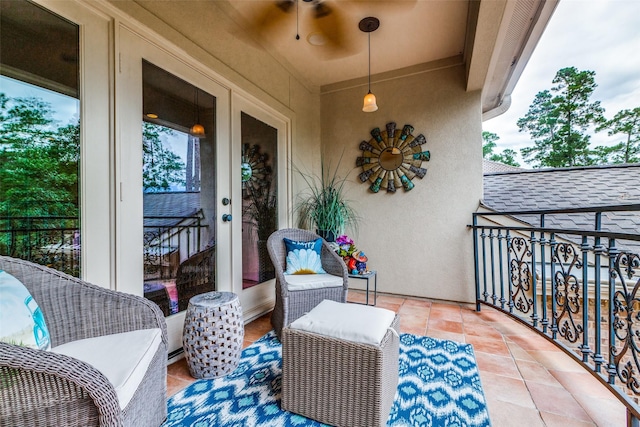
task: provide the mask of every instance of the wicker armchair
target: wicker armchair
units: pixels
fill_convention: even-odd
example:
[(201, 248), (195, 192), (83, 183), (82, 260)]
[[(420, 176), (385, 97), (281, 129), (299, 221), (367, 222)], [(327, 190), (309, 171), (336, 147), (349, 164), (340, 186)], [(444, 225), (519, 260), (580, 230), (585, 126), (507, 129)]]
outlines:
[(270, 257), (275, 268), (276, 278), (276, 299), (271, 318), (271, 322), (278, 337), (281, 338), (281, 333), (283, 328), (312, 309), (322, 301), (327, 299), (339, 302), (346, 302), (348, 287), (348, 272), (344, 261), (334, 252), (326, 241), (322, 240), (321, 260), (323, 269), (329, 274), (342, 277), (342, 287), (327, 287), (314, 289), (291, 291), (288, 286), (287, 277), (284, 273), (286, 269), (286, 247), (283, 239), (286, 238), (297, 241), (310, 241), (321, 237), (316, 234), (306, 230), (290, 228), (279, 230), (271, 234), (267, 242), (267, 246)]
[(176, 279), (176, 287), (178, 295), (178, 310), (181, 311), (188, 309), (189, 300), (194, 296), (199, 294), (216, 290), (215, 278), (216, 270), (216, 247), (213, 245), (191, 256), (181, 263), (178, 269)]
[(164, 317), (157, 305), (145, 298), (101, 288), (52, 269), (22, 260), (0, 256), (0, 268), (20, 280), (28, 289), (41, 308), (50, 334), (52, 347), (83, 339), (138, 330), (159, 328), (161, 335), (161, 341), (140, 383), (125, 408), (121, 409), (116, 390), (104, 374), (89, 364), (66, 355), (4, 343), (0, 343), (0, 426), (159, 426), (167, 417), (166, 392), (167, 333)]

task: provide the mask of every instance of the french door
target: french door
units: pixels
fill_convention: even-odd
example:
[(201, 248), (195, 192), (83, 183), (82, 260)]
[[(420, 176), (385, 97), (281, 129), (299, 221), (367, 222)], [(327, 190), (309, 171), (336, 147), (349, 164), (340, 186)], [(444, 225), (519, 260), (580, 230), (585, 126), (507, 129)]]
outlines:
[(159, 305), (166, 317), (169, 335), (169, 352), (180, 350), (185, 311), (192, 296), (207, 291), (234, 291), (232, 276), (232, 226), (234, 198), (231, 193), (230, 90), (194, 67), (126, 27), (120, 26), (118, 39), (121, 49), (116, 78), (117, 121), (116, 176), (118, 191), (116, 214), (116, 250), (118, 290), (145, 296)]
[(288, 150), (290, 122), (285, 116), (210, 76), (210, 70), (199, 69), (187, 59), (181, 58), (125, 26), (120, 26), (117, 31), (120, 50), (116, 75), (116, 275), (118, 290), (145, 296), (159, 305), (167, 319), (170, 352), (180, 350), (183, 323), (189, 299), (196, 294), (213, 290), (234, 292), (239, 295), (245, 321), (272, 309), (274, 301), (274, 271), (266, 251), (266, 239), (271, 232), (288, 225), (290, 216), (290, 187), (286, 164)]

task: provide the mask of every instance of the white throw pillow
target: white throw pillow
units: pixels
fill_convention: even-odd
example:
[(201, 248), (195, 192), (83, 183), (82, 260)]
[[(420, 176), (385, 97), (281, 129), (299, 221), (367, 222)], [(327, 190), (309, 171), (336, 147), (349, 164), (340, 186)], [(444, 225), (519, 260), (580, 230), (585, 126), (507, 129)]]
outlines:
[(50, 335), (42, 311), (25, 286), (16, 278), (5, 271), (0, 270), (0, 341), (12, 344), (48, 351), (51, 347)]

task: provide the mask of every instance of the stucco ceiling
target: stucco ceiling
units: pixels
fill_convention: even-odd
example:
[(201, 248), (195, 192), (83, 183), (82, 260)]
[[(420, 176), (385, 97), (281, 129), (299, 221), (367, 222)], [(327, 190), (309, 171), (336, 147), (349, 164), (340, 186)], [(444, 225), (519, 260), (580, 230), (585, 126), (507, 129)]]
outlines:
[[(368, 77), (368, 36), (357, 28), (361, 19), (372, 15), (380, 20), (380, 27), (371, 34), (371, 71), (374, 82), (377, 75), (385, 74), (386, 79), (417, 72), (420, 66), (456, 59), (453, 63), (464, 63), (467, 74), (467, 90), (482, 90), (482, 110), (486, 118), (500, 114), (508, 108), (512, 91), (559, 0), (324, 0), (323, 4), (331, 9), (330, 19), (314, 17), (313, 2), (298, 1), (298, 16), (295, 11), (295, 1), (288, 14), (276, 7), (277, 0), (224, 0), (219, 3), (229, 16), (249, 34), (304, 81), (325, 91)], [(333, 45), (315, 46), (308, 42), (309, 35), (323, 30), (327, 33), (336, 32), (344, 42), (342, 49), (328, 49)]]
[[(288, 13), (275, 6), (276, 1), (255, 0), (251, 1), (230, 1), (228, 10), (237, 22), (249, 31), (254, 31), (261, 42), (286, 60), (313, 85), (321, 86), (365, 76), (368, 72), (368, 34), (359, 30), (358, 25), (361, 19), (368, 16), (378, 17), (381, 26), (371, 34), (371, 73), (376, 74), (463, 54), (469, 9), (469, 2), (465, 0), (428, 1), (422, 0), (372, 1), (338, 1), (326, 0), (322, 3), (331, 9), (331, 15), (316, 19), (312, 2), (298, 1), (298, 18), (300, 39), (296, 41), (296, 15), (295, 4)], [(309, 35), (321, 33), (323, 29), (341, 39), (342, 45), (337, 47), (328, 40), (326, 45), (314, 46), (308, 40)]]

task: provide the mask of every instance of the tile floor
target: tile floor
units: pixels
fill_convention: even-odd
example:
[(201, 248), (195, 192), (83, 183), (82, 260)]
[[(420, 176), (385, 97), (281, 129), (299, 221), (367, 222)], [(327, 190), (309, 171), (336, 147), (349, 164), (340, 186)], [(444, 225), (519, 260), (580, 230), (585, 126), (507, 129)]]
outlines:
[[(401, 321), (401, 332), (471, 343), (474, 347), (476, 357), (493, 427), (559, 426), (564, 427), (584, 426), (621, 427), (626, 426), (626, 412), (624, 406), (601, 384), (589, 373), (547, 340), (508, 317), (488, 307), (483, 307), (480, 313), (475, 312), (473, 305), (441, 302), (424, 299), (379, 295), (376, 305), (400, 313)], [(167, 395), (171, 395), (194, 381), (183, 359), (168, 366), (168, 378)], [(265, 315), (245, 325), (245, 346), (249, 345), (271, 329), (269, 315)], [(350, 291), (349, 301), (364, 302), (364, 292)]]

